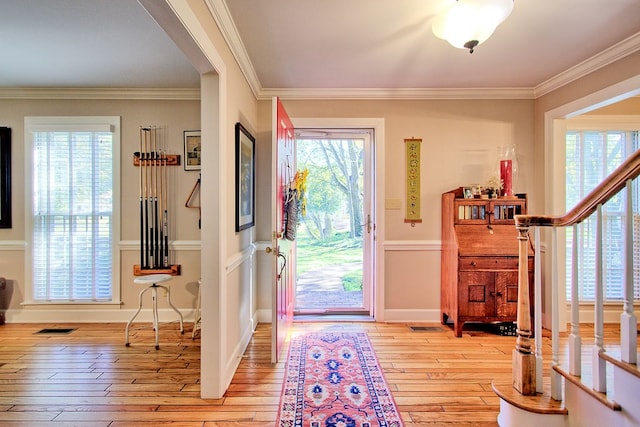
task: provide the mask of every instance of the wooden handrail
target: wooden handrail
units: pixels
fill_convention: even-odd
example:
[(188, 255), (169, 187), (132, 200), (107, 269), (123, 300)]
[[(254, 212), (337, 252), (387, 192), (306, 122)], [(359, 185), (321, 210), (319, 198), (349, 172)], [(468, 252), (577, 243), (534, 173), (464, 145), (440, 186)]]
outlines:
[[(640, 149), (634, 153), (572, 209), (562, 216), (515, 215), (515, 226), (519, 233), (519, 239), (527, 240), (529, 228), (534, 226), (563, 227), (572, 226), (585, 220), (603, 205), (623, 189), (627, 184), (640, 175)], [(528, 271), (526, 259), (522, 260), (523, 250), (521, 245), (520, 254), (518, 285), (518, 295), (517, 338), (514, 353), (512, 371), (512, 382), (515, 389), (523, 395), (534, 395), (536, 391), (536, 364), (535, 357), (531, 352), (531, 317), (528, 303), (529, 288)], [(561, 399), (557, 381), (552, 376), (552, 398)], [(553, 333), (552, 340), (554, 344), (558, 338), (557, 333), (558, 327), (555, 323), (557, 316), (553, 315), (552, 329)], [(552, 296), (558, 293), (556, 287), (557, 281), (555, 277), (552, 281)], [(557, 313), (557, 300), (553, 298), (552, 305), (552, 312)], [(555, 368), (555, 361), (551, 363)], [(596, 330), (596, 338), (599, 336)], [(557, 350), (551, 350), (555, 354)]]
[(582, 222), (592, 214), (596, 210), (597, 206), (605, 203), (619, 192), (625, 186), (627, 181), (635, 178), (640, 175), (640, 149), (632, 155), (615, 170), (600, 184), (572, 209), (565, 214), (561, 216), (521, 215), (516, 215), (515, 218), (516, 227), (544, 226), (551, 227), (561, 227), (570, 226)]

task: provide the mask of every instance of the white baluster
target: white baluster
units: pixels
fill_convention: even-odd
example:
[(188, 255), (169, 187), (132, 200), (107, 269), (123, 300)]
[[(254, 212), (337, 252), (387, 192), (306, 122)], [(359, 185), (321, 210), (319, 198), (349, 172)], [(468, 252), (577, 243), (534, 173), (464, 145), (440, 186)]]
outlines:
[(572, 375), (581, 376), (581, 340), (579, 328), (579, 298), (578, 279), (579, 275), (578, 266), (578, 234), (581, 227), (576, 223), (572, 228), (572, 269), (571, 292), (571, 332), (569, 338), (569, 370)]
[(603, 249), (603, 223), (602, 204), (598, 204), (597, 209), (595, 269), (596, 269), (595, 286), (594, 319), (594, 345), (592, 350), (593, 384), (592, 388), (596, 391), (606, 393), (606, 364), (605, 360), (599, 357), (599, 353), (604, 352), (603, 337), (604, 322), (603, 319), (604, 311), (603, 304), (604, 300), (603, 283), (603, 272), (602, 263), (603, 257), (602, 253)]
[[(557, 230), (555, 226), (552, 229), (552, 279), (552, 308), (551, 306), (552, 314), (552, 358), (551, 363), (552, 367), (559, 365), (559, 316), (558, 275), (558, 263), (557, 240)], [(551, 397), (555, 400), (562, 400), (562, 379), (561, 375), (552, 369), (551, 374)]]
[(621, 316), (621, 357), (624, 362), (635, 364), (637, 363), (637, 320), (634, 314), (633, 293), (633, 241), (634, 237), (633, 232), (633, 213), (632, 180), (626, 181), (626, 206), (625, 237), (625, 251), (624, 260), (625, 264), (624, 287), (624, 307)]
[(534, 236), (535, 251), (534, 256), (534, 317), (536, 369), (536, 391), (543, 394), (543, 365), (542, 342), (542, 285), (541, 281), (542, 273), (541, 260), (542, 256), (540, 248), (540, 227), (535, 227)]

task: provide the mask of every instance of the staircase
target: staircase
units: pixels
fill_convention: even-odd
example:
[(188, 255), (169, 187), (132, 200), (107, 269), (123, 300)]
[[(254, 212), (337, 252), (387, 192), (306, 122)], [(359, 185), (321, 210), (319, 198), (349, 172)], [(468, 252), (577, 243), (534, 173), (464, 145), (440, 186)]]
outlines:
[[(638, 348), (637, 333), (637, 320), (634, 314), (633, 293), (633, 271), (634, 267), (633, 250), (634, 219), (632, 209), (632, 183), (640, 174), (640, 150), (628, 159), (572, 210), (561, 216), (518, 215), (516, 221), (520, 243), (519, 288), (516, 346), (513, 351), (512, 383), (493, 383), (493, 389), (500, 399), (500, 413), (497, 420), (500, 427), (526, 427), (530, 426), (565, 427), (615, 426), (620, 427), (640, 426), (640, 374), (637, 363)], [(596, 296), (593, 311), (593, 337), (584, 345), (581, 329), (587, 329), (580, 321), (577, 279), (579, 270), (574, 264), (572, 290), (569, 300), (571, 307), (570, 333), (561, 338), (558, 279), (557, 230), (567, 227), (575, 227), (592, 215), (596, 215)], [(602, 205), (621, 191), (626, 193), (625, 256), (622, 262), (625, 268), (624, 305), (619, 321), (619, 337), (608, 342), (604, 341), (604, 287), (602, 275)], [(534, 231), (535, 247), (540, 248), (540, 229), (551, 229), (551, 284), (545, 288), (551, 295), (550, 355), (549, 361), (543, 359), (542, 302), (542, 273), (540, 251), (536, 251), (534, 283), (529, 284), (526, 252), (530, 231)], [(530, 285), (535, 287), (535, 326), (531, 320), (528, 296)], [(577, 229), (573, 228), (574, 252), (572, 259), (577, 259)]]

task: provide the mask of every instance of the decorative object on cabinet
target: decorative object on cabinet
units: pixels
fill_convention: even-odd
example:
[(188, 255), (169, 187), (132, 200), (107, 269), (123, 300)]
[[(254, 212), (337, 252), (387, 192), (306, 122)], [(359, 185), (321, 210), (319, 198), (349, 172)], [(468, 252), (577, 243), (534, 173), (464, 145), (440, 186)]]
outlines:
[(406, 173), (406, 202), (405, 223), (411, 223), (411, 226), (415, 226), (416, 223), (421, 223), (420, 202), (420, 184), (421, 162), (421, 145), (422, 139), (405, 139)]
[[(518, 264), (519, 260), (518, 243), (518, 232), (515, 227), (514, 216), (527, 213), (527, 196), (521, 198), (469, 199), (464, 198), (463, 187), (442, 194), (442, 239), (441, 272), (441, 323), (453, 322), (456, 337), (460, 337), (465, 322), (507, 322), (516, 320), (518, 301)], [(534, 262), (533, 258), (534, 252), (533, 246), (529, 243), (529, 281), (533, 284)], [(530, 299), (530, 308), (533, 316), (533, 296), (531, 292)]]
[(12, 209), (11, 186), (11, 129), (7, 127), (0, 127), (0, 228), (12, 228)]
[(236, 176), (235, 180), (236, 190), (236, 215), (235, 228), (236, 232), (252, 227), (255, 222), (255, 138), (246, 130), (242, 124), (238, 122), (235, 126), (236, 156)]
[(514, 197), (514, 187), (518, 171), (518, 165), (515, 148), (515, 144), (507, 146), (499, 147), (498, 166), (500, 177), (503, 183), (503, 191), (501, 195), (508, 197)]
[(500, 178), (496, 176), (491, 176), (487, 181), (483, 187), (487, 193), (489, 198), (496, 198), (500, 196), (503, 188), (503, 182)]
[(201, 130), (191, 130), (189, 131), (184, 131), (184, 155), (185, 159), (184, 168), (186, 170), (201, 170)]

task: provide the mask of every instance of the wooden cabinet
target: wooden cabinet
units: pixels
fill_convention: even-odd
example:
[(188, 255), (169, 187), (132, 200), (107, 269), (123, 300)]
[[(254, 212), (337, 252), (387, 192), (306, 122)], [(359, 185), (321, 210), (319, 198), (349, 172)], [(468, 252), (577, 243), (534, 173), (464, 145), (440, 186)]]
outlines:
[[(463, 199), (461, 188), (442, 194), (442, 246), (441, 273), (441, 309), (442, 323), (452, 322), (456, 336), (460, 337), (465, 322), (496, 322), (515, 321), (517, 314), (518, 284), (518, 233), (514, 224), (514, 215), (527, 213), (527, 198)], [(530, 283), (533, 284), (533, 246), (529, 244), (529, 256), (528, 260)], [(532, 292), (530, 292), (531, 313), (533, 313)]]

